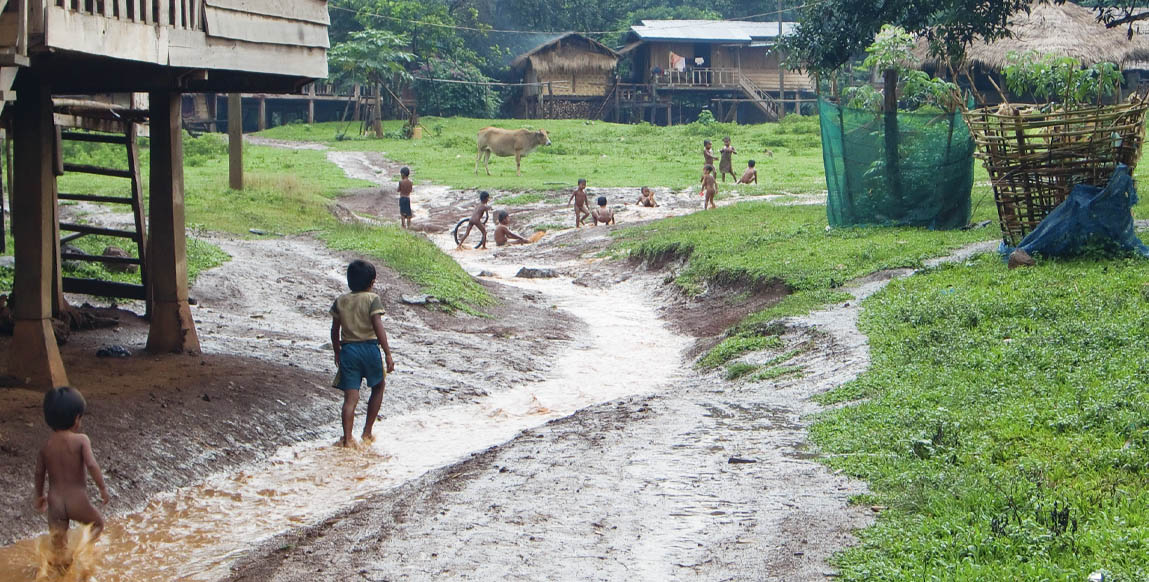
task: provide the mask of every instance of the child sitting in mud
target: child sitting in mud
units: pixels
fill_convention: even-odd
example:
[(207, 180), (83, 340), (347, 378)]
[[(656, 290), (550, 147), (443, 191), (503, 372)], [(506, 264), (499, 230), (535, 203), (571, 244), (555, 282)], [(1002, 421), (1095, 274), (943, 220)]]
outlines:
[[(92, 451), (89, 438), (80, 432), (82, 419), (87, 404), (79, 391), (69, 387), (58, 387), (46, 393), (43, 402), (45, 422), (54, 430), (38, 455), (35, 473), (35, 506), (38, 511), (46, 512), (53, 549), (57, 560), (64, 556), (67, 542), (67, 534), (71, 521), (91, 525), (93, 539), (99, 536), (104, 526), (104, 521), (99, 511), (88, 499), (86, 485), (86, 473), (90, 474), (101, 495), (102, 505), (107, 505), (110, 499), (102, 474)], [(58, 567), (68, 567), (66, 563), (53, 563)], [(45, 494), (45, 478), (49, 488)]]
[(401, 178), (397, 186), (399, 197), (399, 209), (402, 228), (409, 229), (413, 215), (411, 204), (410, 196), (413, 191), (413, 182), (409, 179), (410, 171), (409, 167), (403, 166), (400, 171)]
[(739, 184), (748, 184), (752, 183), (757, 184), (757, 172), (755, 167), (756, 163), (755, 160), (749, 160), (747, 169), (744, 172), (738, 181)]
[(600, 224), (606, 225), (610, 225), (615, 223), (614, 215), (613, 211), (607, 208), (607, 198), (604, 196), (599, 196), (596, 201), (598, 206), (592, 213), (593, 224), (596, 226)]
[(345, 447), (353, 446), (354, 414), (363, 380), (372, 388), (365, 424), (361, 437), (365, 442), (373, 440), (372, 428), (380, 409), (385, 386), (385, 372), (378, 348), (382, 348), (386, 363), (386, 373), (394, 372), (394, 364), (381, 317), (386, 314), (381, 299), (372, 289), (376, 279), (375, 267), (366, 261), (354, 260), (347, 266), (347, 281), (350, 292), (337, 298), (330, 309), (332, 316), (331, 341), (338, 370), (333, 386), (345, 392), (341, 412), (343, 436), (338, 444)]
[(712, 165), (705, 165), (704, 172), (701, 181), (701, 189), (704, 200), (704, 210), (715, 208), (714, 198), (717, 192), (717, 184), (714, 174), (714, 169)]
[(576, 229), (580, 227), (584, 217), (589, 218), (591, 214), (588, 205), (588, 197), (586, 191), (586, 179), (581, 177), (578, 181), (578, 186), (572, 193), (568, 201), (568, 206), (574, 201)]
[(487, 204), (490, 198), (490, 194), (484, 190), (479, 193), (480, 203), (472, 213), (465, 232), (459, 239), (457, 250), (463, 250), (463, 244), (473, 227), (478, 228), (482, 236), (482, 243), (480, 248), (486, 249), (486, 230), (483, 222), (485, 217), (493, 208)]
[(498, 212), (497, 217), (497, 226), (494, 235), (495, 242), (497, 246), (504, 246), (508, 244), (527, 244), (534, 242), (513, 232), (509, 229), (509, 215), (507, 211), (503, 210)]
[(647, 207), (657, 207), (659, 206), (655, 199), (653, 192), (649, 187), (643, 186), (640, 192), (640, 196), (636, 203), (640, 206)]

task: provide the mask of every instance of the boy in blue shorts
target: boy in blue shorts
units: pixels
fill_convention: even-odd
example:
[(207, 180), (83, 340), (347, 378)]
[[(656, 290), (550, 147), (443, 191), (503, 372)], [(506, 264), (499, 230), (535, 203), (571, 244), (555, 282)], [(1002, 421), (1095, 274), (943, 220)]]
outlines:
[(385, 371), (379, 350), (381, 346), (386, 363), (386, 373), (394, 372), (394, 364), (381, 318), (385, 312), (381, 299), (372, 289), (375, 283), (376, 273), (374, 266), (363, 260), (354, 260), (347, 267), (347, 281), (351, 292), (337, 298), (330, 309), (332, 316), (331, 340), (338, 372), (333, 386), (345, 392), (341, 413), (343, 436), (338, 444), (347, 447), (355, 445), (353, 437), (354, 415), (362, 382), (366, 380), (371, 389), (365, 426), (362, 435), (364, 441), (373, 440), (372, 428), (380, 409), (384, 390)]

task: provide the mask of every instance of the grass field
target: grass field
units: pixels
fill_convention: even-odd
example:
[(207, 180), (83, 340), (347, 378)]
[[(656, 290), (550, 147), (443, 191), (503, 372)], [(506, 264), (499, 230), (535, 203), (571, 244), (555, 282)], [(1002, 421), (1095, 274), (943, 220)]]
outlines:
[[(262, 137), (317, 142), (339, 150), (383, 151), (391, 159), (411, 166), (414, 180), (426, 180), (459, 188), (483, 188), (518, 191), (572, 188), (579, 177), (586, 177), (591, 187), (630, 187), (649, 186), (683, 188), (697, 183), (702, 163), (702, 140), (711, 139), (719, 150), (722, 136), (730, 135), (738, 152), (734, 159), (735, 170), (742, 172), (748, 159), (756, 159), (760, 177), (759, 191), (809, 193), (825, 190), (817, 118), (790, 116), (781, 124), (746, 125), (716, 124), (705, 126), (695, 124), (663, 128), (647, 124), (625, 125), (577, 120), (501, 120), (422, 117), (422, 124), (430, 130), (421, 140), (359, 138), (337, 140), (345, 124), (285, 125), (259, 133)], [(490, 125), (507, 128), (545, 128), (553, 145), (541, 147), (523, 160), (523, 177), (516, 177), (513, 158), (492, 158), (490, 165), (492, 176), (486, 176), (481, 167), (475, 175), (476, 131)], [(397, 121), (385, 122), (385, 129), (396, 130), (402, 123)], [(353, 124), (348, 131), (356, 135), (358, 126)]]
[(1149, 262), (1135, 258), (1043, 262), (1038, 268), (1009, 271), (995, 255), (986, 257), (896, 282), (863, 304), (862, 326), (873, 348), (873, 368), (857, 380), (823, 397), (826, 403), (860, 400), (858, 404), (826, 413), (813, 428), (813, 437), (832, 466), (869, 481), (872, 494), (858, 502), (889, 507), (875, 526), (861, 532), (862, 545), (838, 557), (844, 580), (1085, 580), (1092, 571), (1108, 571), (1107, 581), (1149, 580), (1149, 347), (1144, 340), (1149, 329)]

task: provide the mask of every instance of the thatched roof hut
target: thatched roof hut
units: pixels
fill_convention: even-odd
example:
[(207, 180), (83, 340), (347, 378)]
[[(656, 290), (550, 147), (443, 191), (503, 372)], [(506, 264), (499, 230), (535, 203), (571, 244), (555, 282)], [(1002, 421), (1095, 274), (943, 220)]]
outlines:
[[(1130, 40), (1124, 28), (1108, 28), (1097, 20), (1095, 11), (1069, 2), (1060, 5), (1034, 1), (1029, 13), (1019, 12), (1012, 16), (1008, 27), (1012, 36), (989, 43), (979, 42), (966, 49), (966, 60), (968, 64), (991, 70), (999, 70), (1009, 63), (1008, 54), (1013, 53), (1021, 54), (1030, 51), (1073, 57), (1087, 67), (1100, 62), (1113, 62), (1121, 66), (1130, 61), (1149, 58), (1149, 40), (1139, 34)], [(928, 48), (925, 39), (918, 41), (915, 53), (923, 66), (931, 68), (937, 65), (937, 60), (928, 56)]]
[(578, 33), (570, 32), (539, 45), (514, 59), (511, 64), (511, 69), (522, 70), (529, 66), (536, 74), (543, 76), (560, 76), (592, 72), (605, 74), (613, 71), (620, 56), (615, 51), (595, 40)]

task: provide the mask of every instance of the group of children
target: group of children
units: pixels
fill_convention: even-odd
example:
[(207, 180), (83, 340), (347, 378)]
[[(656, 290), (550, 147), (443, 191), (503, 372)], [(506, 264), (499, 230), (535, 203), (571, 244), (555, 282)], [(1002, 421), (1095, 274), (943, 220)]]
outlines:
[[(713, 163), (716, 158), (712, 150), (712, 142), (704, 139), (703, 157), (704, 161), (701, 182), (701, 194), (704, 198), (704, 209), (716, 208), (714, 198), (717, 193), (717, 183)], [(732, 168), (732, 156), (737, 153), (731, 142), (731, 138), (728, 136), (723, 138), (724, 147), (719, 151), (720, 159), (718, 172), (724, 184), (728, 173), (732, 178), (736, 176)], [(736, 178), (735, 184), (757, 184), (757, 173), (755, 160), (751, 159), (741, 177)]]

